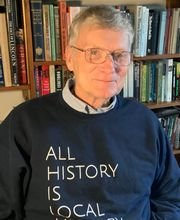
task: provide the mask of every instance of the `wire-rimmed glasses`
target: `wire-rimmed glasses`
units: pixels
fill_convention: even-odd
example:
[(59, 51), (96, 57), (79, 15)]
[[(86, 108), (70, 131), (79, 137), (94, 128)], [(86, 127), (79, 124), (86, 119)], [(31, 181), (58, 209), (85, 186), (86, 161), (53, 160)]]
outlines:
[(110, 55), (113, 59), (114, 62), (119, 65), (124, 66), (128, 66), (131, 62), (132, 55), (131, 52), (118, 50), (112, 51), (106, 50), (108, 49), (98, 48), (94, 48), (82, 49), (75, 46), (71, 46), (71, 48), (73, 48), (85, 53), (85, 58), (87, 62), (95, 64), (100, 64), (106, 61), (107, 57)]

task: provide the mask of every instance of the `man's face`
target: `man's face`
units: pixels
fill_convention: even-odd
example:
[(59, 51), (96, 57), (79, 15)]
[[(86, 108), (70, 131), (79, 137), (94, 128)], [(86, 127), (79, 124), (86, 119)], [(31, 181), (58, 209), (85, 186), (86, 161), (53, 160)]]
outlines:
[[(101, 100), (102, 104), (110, 99), (111, 97), (120, 92), (124, 84), (128, 66), (121, 66), (114, 63), (111, 56), (107, 56), (105, 62), (98, 64), (89, 63), (85, 58), (85, 53), (73, 48), (69, 48), (67, 51), (67, 64), (68, 68), (74, 72), (75, 80), (75, 92), (76, 96), (90, 104), (98, 102), (97, 100)], [(94, 48), (101, 48), (106, 49), (110, 51), (120, 50), (125, 51), (129, 51), (129, 39), (126, 33), (122, 31), (117, 31), (106, 29), (95, 28), (84, 24), (81, 28), (78, 36), (73, 46), (83, 49)]]

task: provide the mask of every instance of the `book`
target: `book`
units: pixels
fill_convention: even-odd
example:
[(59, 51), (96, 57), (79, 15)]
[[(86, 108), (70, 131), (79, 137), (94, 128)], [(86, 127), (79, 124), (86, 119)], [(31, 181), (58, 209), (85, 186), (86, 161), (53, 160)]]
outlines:
[(172, 15), (172, 24), (170, 32), (171, 30), (171, 36), (169, 46), (169, 52), (173, 54), (176, 52), (176, 47), (177, 37), (177, 33), (179, 24), (180, 8), (173, 8)]
[(134, 71), (133, 71), (134, 73), (134, 98), (138, 101), (139, 101), (140, 93), (140, 64), (139, 62), (135, 62), (133, 63), (134, 67), (133, 66)]
[(11, 66), (10, 62), (10, 58), (9, 53), (10, 55), (9, 47), (9, 43), (7, 27), (6, 14), (4, 12), (0, 12), (0, 22), (1, 26), (0, 37), (0, 44), (2, 59), (2, 63), (4, 75), (4, 84), (7, 88), (8, 87), (12, 86), (11, 74), (11, 70), (10, 66)]
[(175, 91), (176, 89), (175, 94), (175, 98), (176, 100), (180, 100), (180, 62), (174, 61), (175, 71), (176, 76), (175, 79), (176, 83), (175, 81), (176, 86), (175, 84)]
[(43, 64), (41, 67), (41, 95), (45, 95), (50, 93), (50, 84), (49, 69), (49, 65), (47, 65)]
[(147, 73), (147, 63), (142, 63), (140, 73), (140, 102), (147, 102), (147, 92), (148, 94), (147, 89), (148, 91), (147, 85), (148, 87), (147, 78), (148, 78)]
[(161, 10), (160, 13), (159, 28), (158, 40), (157, 47), (157, 54), (159, 54), (159, 55), (164, 53), (164, 45), (165, 33), (166, 21), (167, 11), (165, 10)]
[(62, 66), (58, 65), (56, 66), (55, 67), (55, 90), (57, 91), (61, 91), (63, 89), (63, 85), (62, 72)]
[(157, 70), (156, 73), (156, 87), (157, 85), (156, 91), (157, 95), (156, 102), (158, 103), (164, 101), (164, 92), (163, 77), (163, 73), (164, 69), (163, 68), (163, 63), (164, 65), (163, 61), (158, 61), (156, 65)]
[(148, 51), (147, 50), (148, 54), (154, 55), (152, 54), (157, 54), (157, 50), (158, 38), (158, 33), (159, 23), (159, 19), (160, 11), (158, 9), (156, 10), (157, 9), (153, 10), (155, 9), (150, 9), (150, 12), (148, 13), (152, 13), (153, 20), (152, 23), (152, 37), (150, 43), (150, 47)]
[(18, 70), (18, 80), (20, 85), (26, 85), (28, 82), (27, 77), (26, 60), (25, 46), (24, 39), (24, 34), (23, 29), (19, 28), (16, 32), (16, 39), (17, 45), (16, 43), (17, 54)]
[(65, 0), (60, 0), (59, 3), (59, 11), (60, 17), (61, 37), (61, 43), (62, 55), (62, 59), (65, 60), (66, 58), (66, 52), (65, 52), (67, 44), (68, 38), (67, 20), (66, 7), (67, 7), (66, 2)]
[(133, 14), (133, 18), (134, 24), (133, 24), (135, 32), (133, 48), (134, 55), (138, 57), (141, 56), (141, 45), (142, 41), (141, 43), (142, 33), (141, 35), (142, 31), (142, 20), (143, 6), (141, 5), (134, 5), (132, 6), (128, 6), (129, 11)]
[(49, 6), (50, 25), (50, 31), (51, 47), (51, 60), (54, 61), (56, 60), (56, 47), (55, 32), (55, 17), (54, 10), (54, 6), (55, 5), (51, 4)]
[(49, 71), (50, 85), (50, 92), (52, 93), (56, 91), (55, 75), (55, 65), (49, 65)]
[(44, 41), (43, 31), (43, 27), (42, 10), (42, 0), (32, 0), (30, 1), (31, 7), (31, 20), (32, 24), (33, 42), (33, 48), (34, 60), (37, 61), (44, 61), (45, 59)]
[(141, 41), (140, 46), (140, 55), (141, 57), (146, 56), (147, 52), (147, 42), (148, 32), (148, 28), (149, 12), (149, 8), (145, 6), (142, 6), (142, 13), (141, 17), (142, 15), (141, 19), (142, 21), (141, 30), (140, 43)]
[(2, 61), (1, 48), (0, 49), (0, 86), (4, 86), (4, 77), (3, 68)]
[(172, 100), (172, 86), (173, 80), (172, 82), (173, 78), (173, 59), (166, 59), (164, 60), (166, 67), (165, 83), (165, 101), (167, 102), (171, 102)]
[(40, 67), (39, 66), (35, 66), (34, 69), (34, 79), (35, 87), (36, 97), (40, 97), (41, 95), (41, 88), (40, 90), (41, 86), (41, 76)]
[(51, 51), (51, 38), (50, 21), (50, 6), (47, 4), (43, 4), (42, 6), (43, 18), (43, 22), (44, 42), (45, 55), (45, 59), (46, 61), (50, 61), (52, 60)]
[(55, 31), (55, 37), (56, 53), (56, 60), (60, 60), (62, 59), (61, 50), (61, 45), (60, 30), (60, 19), (59, 12), (59, 8), (58, 6), (54, 6), (54, 15)]
[(16, 22), (17, 24), (16, 15), (16, 10), (15, 12), (16, 6), (16, 2), (13, 0), (6, 0), (6, 11), (7, 21), (7, 25), (9, 44), (10, 60), (12, 85), (16, 85), (15, 86), (19, 84), (18, 77), (18, 69), (17, 58), (16, 41)]

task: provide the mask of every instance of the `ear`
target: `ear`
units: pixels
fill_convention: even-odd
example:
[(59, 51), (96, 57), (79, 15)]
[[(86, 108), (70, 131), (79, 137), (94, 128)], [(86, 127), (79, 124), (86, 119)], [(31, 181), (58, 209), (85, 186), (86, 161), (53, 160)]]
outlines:
[(67, 46), (66, 49), (66, 64), (69, 70), (72, 71), (73, 71), (73, 67), (72, 54), (72, 50), (70, 46)]

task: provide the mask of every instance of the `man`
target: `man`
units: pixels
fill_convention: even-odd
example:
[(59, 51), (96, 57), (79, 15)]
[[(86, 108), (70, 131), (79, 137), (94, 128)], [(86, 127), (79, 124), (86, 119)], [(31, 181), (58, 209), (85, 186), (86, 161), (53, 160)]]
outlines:
[(128, 68), (131, 61), (131, 47), (133, 36), (132, 28), (127, 18), (111, 7), (103, 6), (94, 6), (86, 9), (76, 16), (70, 29), (66, 60), (68, 68), (74, 72), (74, 78), (68, 81), (62, 93), (56, 93), (26, 102), (15, 108), (1, 125), (0, 140), (0, 219), (53, 220), (77, 219), (100, 220), (176, 220), (180, 219), (180, 171), (169, 145), (168, 141), (155, 115), (148, 109), (135, 101), (121, 98), (118, 93), (122, 90)]

